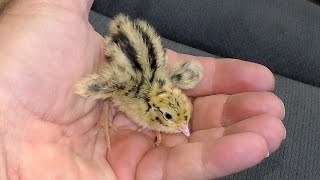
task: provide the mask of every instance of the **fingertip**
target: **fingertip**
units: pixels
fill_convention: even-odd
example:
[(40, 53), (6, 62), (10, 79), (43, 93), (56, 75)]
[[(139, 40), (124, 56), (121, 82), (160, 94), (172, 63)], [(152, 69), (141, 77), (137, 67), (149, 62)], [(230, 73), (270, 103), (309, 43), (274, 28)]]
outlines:
[[(267, 141), (270, 153), (272, 153), (276, 151), (281, 145), (286, 135), (286, 129), (284, 125), (281, 120), (275, 117), (268, 117), (270, 116), (266, 117), (268, 120), (269, 121), (264, 124), (266, 124), (265, 129), (268, 129), (271, 131), (267, 132), (261, 136), (265, 136), (266, 141)], [(271, 128), (272, 130), (270, 130)]]
[(275, 86), (275, 79), (274, 75), (270, 69), (263, 65), (254, 63), (256, 65), (257, 65), (261, 74), (260, 77), (261, 75), (261, 82), (264, 82), (259, 84), (260, 85), (260, 89), (263, 90), (269, 91), (273, 91)]
[(278, 96), (271, 92), (263, 92), (262, 95), (265, 95), (264, 100), (268, 101), (269, 104), (268, 104), (267, 108), (269, 109), (269, 113), (270, 115), (276, 117), (274, 118), (279, 118), (281, 121), (284, 118), (285, 114), (285, 107), (283, 102)]

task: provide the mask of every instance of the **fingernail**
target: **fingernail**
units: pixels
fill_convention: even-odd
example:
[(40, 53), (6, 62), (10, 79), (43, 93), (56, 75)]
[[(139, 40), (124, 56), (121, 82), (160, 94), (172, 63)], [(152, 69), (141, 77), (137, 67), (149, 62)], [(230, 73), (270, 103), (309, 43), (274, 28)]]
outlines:
[(283, 106), (283, 120), (285, 116), (286, 115), (286, 111), (284, 102), (280, 100)]
[(267, 157), (269, 157), (270, 153), (268, 152), (266, 156)]
[(286, 138), (286, 129), (284, 129), (284, 135), (283, 140), (287, 139)]

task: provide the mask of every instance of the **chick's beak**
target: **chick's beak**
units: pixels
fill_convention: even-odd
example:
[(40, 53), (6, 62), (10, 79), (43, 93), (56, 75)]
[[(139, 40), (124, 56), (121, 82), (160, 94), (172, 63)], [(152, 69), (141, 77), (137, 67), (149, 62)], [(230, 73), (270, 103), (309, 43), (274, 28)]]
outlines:
[(188, 127), (188, 124), (182, 124), (184, 125), (180, 125), (178, 128), (180, 132), (181, 132), (188, 137), (190, 136), (190, 131)]

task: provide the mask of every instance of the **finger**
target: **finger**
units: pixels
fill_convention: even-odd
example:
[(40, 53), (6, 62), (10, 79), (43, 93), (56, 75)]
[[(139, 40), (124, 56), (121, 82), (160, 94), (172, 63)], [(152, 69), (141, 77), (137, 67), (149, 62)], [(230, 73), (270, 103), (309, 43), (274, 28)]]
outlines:
[(224, 136), (240, 133), (249, 132), (253, 132), (263, 137), (266, 141), (268, 145), (269, 152), (271, 153), (278, 149), (280, 145), (285, 137), (285, 128), (281, 120), (277, 118), (273, 117), (269, 115), (260, 115), (243, 120), (230, 126), (226, 128), (215, 128), (204, 130), (194, 132), (190, 138), (190, 142), (203, 142), (214, 141)]
[(192, 119), (191, 123), (191, 127), (193, 131), (204, 129), (224, 126), (228, 126), (244, 119), (262, 114), (268, 114), (274, 117), (281, 119), (284, 117), (284, 106), (282, 102), (278, 97), (271, 93), (267, 92), (247, 92), (231, 95), (215, 95), (203, 97), (199, 97), (194, 100), (193, 104), (194, 106)]
[(174, 64), (178, 61), (187, 60), (196, 60), (202, 64), (203, 68), (204, 77), (194, 89), (187, 91), (188, 95), (193, 96), (202, 96), (221, 93), (224, 94), (232, 94), (241, 92), (252, 91), (269, 91), (273, 90), (274, 86), (274, 79), (273, 75), (269, 69), (264, 66), (257, 64), (249, 62), (234, 59), (230, 59), (218, 60), (213, 58), (207, 57), (200, 57), (183, 54), (180, 54), (168, 49), (167, 54), (169, 60), (169, 64)]
[(281, 143), (285, 137), (285, 128), (281, 120), (277, 118), (267, 115), (262, 115), (254, 117), (253, 117), (243, 121), (241, 121), (226, 128), (225, 131), (225, 135), (235, 134), (245, 132), (254, 132), (260, 135), (265, 139), (267, 143), (269, 148), (269, 152), (273, 152), (277, 149), (278, 149)]
[(267, 145), (264, 138), (254, 133), (240, 133), (242, 134), (231, 135), (220, 139), (213, 143), (193, 143), (176, 146), (172, 148), (162, 148), (156, 149), (145, 155), (142, 160), (141, 160), (137, 170), (136, 178), (141, 180), (148, 179), (175, 179), (177, 180), (182, 179), (186, 180), (191, 179), (213, 179), (229, 175), (236, 172), (246, 169), (255, 165), (262, 161), (268, 153)]
[(241, 120), (241, 119), (245, 119), (256, 115), (263, 114), (268, 114), (272, 116), (280, 119), (284, 119), (284, 105), (282, 101), (278, 97), (272, 93), (268, 92), (253, 92), (249, 93), (243, 93), (236, 95), (231, 95), (232, 98), (228, 98), (224, 106), (222, 118), (222, 122), (223, 126), (228, 126), (237, 122)]

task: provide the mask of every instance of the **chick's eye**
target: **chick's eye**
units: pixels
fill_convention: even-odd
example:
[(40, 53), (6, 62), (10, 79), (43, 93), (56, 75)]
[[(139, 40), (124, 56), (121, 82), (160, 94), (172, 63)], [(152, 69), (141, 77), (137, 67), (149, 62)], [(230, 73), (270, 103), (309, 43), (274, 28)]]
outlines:
[(164, 112), (166, 113), (163, 114), (165, 119), (168, 120), (172, 121), (172, 115), (168, 113)]

